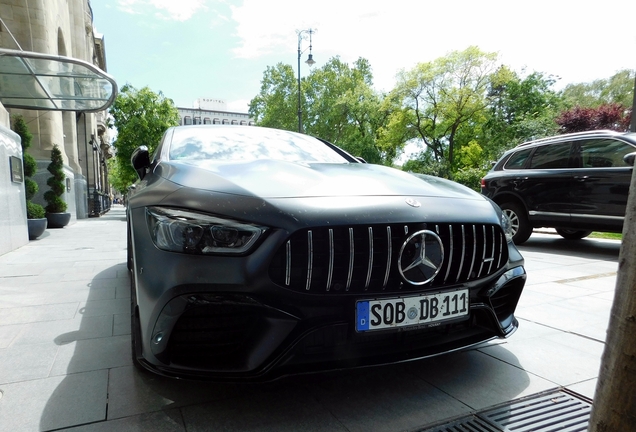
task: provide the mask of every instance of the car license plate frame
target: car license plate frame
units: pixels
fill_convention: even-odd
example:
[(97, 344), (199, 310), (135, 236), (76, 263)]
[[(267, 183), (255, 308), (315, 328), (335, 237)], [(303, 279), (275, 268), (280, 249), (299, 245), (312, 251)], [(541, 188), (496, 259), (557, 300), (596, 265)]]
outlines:
[(355, 330), (360, 333), (391, 329), (401, 329), (413, 327), (430, 326), (438, 325), (443, 322), (468, 317), (470, 308), (470, 297), (468, 288), (458, 289), (421, 294), (416, 296), (397, 297), (378, 299), (360, 300), (356, 301), (356, 317)]

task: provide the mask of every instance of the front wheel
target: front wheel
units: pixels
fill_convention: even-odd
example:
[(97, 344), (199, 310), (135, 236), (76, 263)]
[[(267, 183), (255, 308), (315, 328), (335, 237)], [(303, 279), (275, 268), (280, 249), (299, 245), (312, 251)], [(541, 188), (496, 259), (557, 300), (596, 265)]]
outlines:
[(529, 222), (528, 216), (522, 206), (514, 202), (505, 202), (499, 205), (503, 212), (509, 219), (511, 224), (512, 238), (513, 241), (517, 246), (527, 241), (532, 233), (532, 227)]
[(556, 231), (559, 235), (565, 239), (572, 240), (577, 240), (582, 239), (590, 235), (593, 232), (588, 230), (583, 230), (563, 229), (557, 228)]

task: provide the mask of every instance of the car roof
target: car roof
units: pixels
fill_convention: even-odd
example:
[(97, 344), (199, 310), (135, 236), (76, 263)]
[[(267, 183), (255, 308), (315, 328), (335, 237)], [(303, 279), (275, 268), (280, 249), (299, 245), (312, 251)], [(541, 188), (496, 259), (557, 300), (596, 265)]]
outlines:
[(555, 142), (560, 142), (565, 141), (569, 139), (575, 138), (598, 137), (615, 137), (619, 136), (632, 135), (636, 136), (634, 133), (619, 132), (611, 130), (595, 130), (593, 131), (589, 131), (565, 134), (552, 136), (529, 141), (524, 142), (516, 146), (516, 148), (547, 143), (554, 141)]

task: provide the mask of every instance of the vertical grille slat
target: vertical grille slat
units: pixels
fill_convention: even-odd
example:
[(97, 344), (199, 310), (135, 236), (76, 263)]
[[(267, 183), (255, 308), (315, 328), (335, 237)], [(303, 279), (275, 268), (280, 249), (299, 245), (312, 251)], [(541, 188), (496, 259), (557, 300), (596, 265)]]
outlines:
[(459, 269), (457, 273), (456, 282), (458, 282), (460, 278), (465, 258), (466, 246), (466, 242), (465, 227), (463, 224), (461, 227), (462, 249)]
[(373, 266), (373, 256), (374, 252), (373, 241), (373, 231), (372, 227), (368, 227), (368, 243), (369, 255), (367, 271), (367, 275), (365, 285), (365, 290), (368, 289), (371, 278)]
[(486, 227), (485, 225), (482, 227), (483, 241), (482, 256), (479, 271), (477, 275), (477, 277), (481, 277), (484, 265), (484, 261), (486, 257), (487, 242), (486, 241)]
[(354, 249), (355, 244), (354, 237), (353, 228), (349, 228), (349, 263), (348, 276), (346, 286), (346, 291), (349, 291), (351, 284), (353, 273), (355, 252)]
[(492, 240), (491, 242), (492, 252), (492, 256), (491, 260), (489, 264), (488, 273), (491, 273), (492, 269), (492, 266), (495, 260), (495, 252), (496, 240), (494, 227), (491, 227)]
[(447, 264), (447, 270), (444, 278), (444, 282), (445, 284), (448, 279), (453, 262), (454, 243), (453, 228), (451, 224), (448, 228), (449, 228), (449, 256)]
[(471, 264), (467, 275), (467, 279), (470, 279), (472, 274), (475, 263), (476, 253), (477, 248), (476, 235), (476, 229), (475, 225), (472, 225), (472, 230), (473, 248), (472, 253)]
[(331, 287), (332, 279), (333, 275), (334, 255), (334, 248), (333, 229), (329, 229), (329, 259), (328, 276), (326, 286), (326, 290), (329, 291)]
[[(449, 287), (490, 276), (499, 271), (508, 259), (505, 235), (499, 226), (494, 224), (472, 224), (415, 223), (330, 227), (314, 227), (300, 230), (290, 236), (280, 248), (270, 264), (270, 276), (275, 284), (294, 290), (331, 295), (348, 292), (395, 293)], [(416, 259), (417, 249), (404, 248), (405, 243), (415, 232), (426, 231), (428, 236), (438, 235), (442, 248), (427, 249), (427, 258), (438, 266), (437, 276), (423, 285), (409, 282), (398, 267)]]
[(390, 273), (391, 268), (392, 256), (392, 244), (391, 227), (387, 225), (387, 258), (386, 265), (385, 276), (383, 284), (383, 289), (386, 288)]
[(313, 266), (313, 233), (310, 229), (307, 233), (308, 249), (307, 275), (306, 290), (310, 289), (311, 285)]
[(290, 285), (291, 271), (292, 263), (291, 242), (289, 239), (286, 243), (286, 270), (285, 285), (288, 286)]

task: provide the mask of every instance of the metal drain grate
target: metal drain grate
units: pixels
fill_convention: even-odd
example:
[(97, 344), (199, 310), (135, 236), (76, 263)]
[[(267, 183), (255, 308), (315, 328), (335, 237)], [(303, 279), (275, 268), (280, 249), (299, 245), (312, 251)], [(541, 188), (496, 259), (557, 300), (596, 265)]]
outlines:
[(461, 418), (448, 423), (424, 430), (420, 432), (583, 432), (587, 431), (592, 404), (587, 399), (564, 390), (553, 390), (547, 392), (520, 399)]

